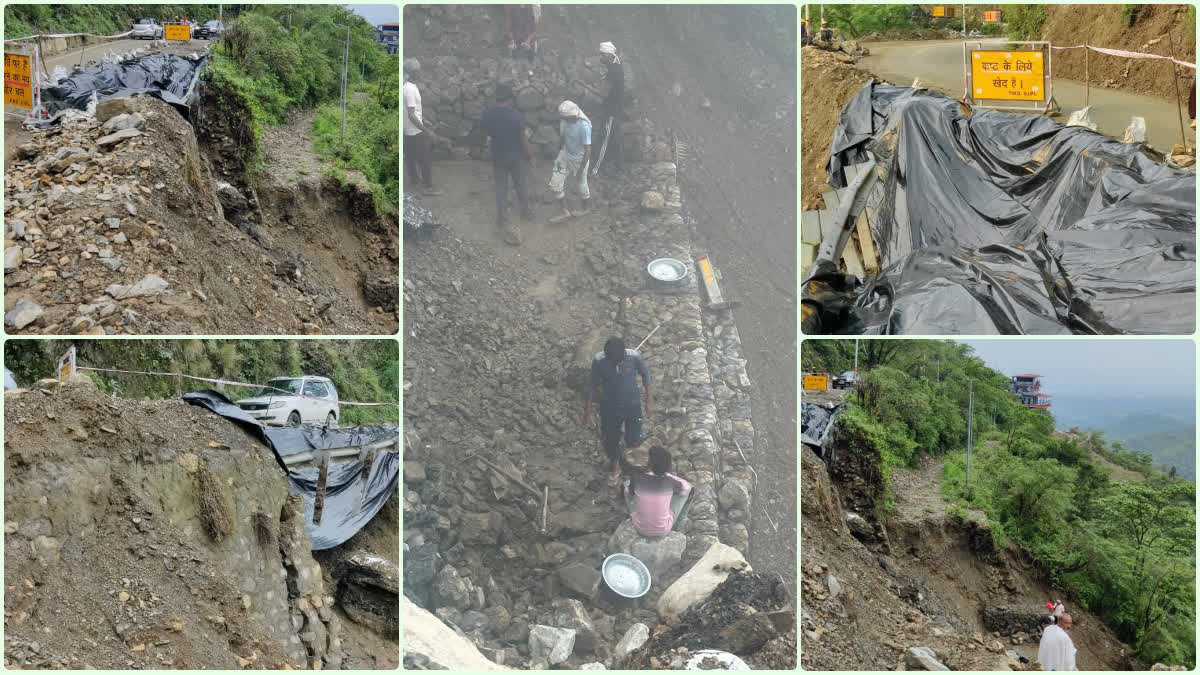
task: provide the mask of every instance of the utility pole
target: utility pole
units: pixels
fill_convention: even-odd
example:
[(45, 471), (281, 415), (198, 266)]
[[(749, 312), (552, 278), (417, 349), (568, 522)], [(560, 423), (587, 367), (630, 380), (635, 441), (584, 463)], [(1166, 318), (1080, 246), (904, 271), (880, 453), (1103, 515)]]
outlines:
[(346, 121), (346, 103), (347, 95), (348, 73), (349, 43), (350, 29), (348, 25), (346, 28), (346, 40), (344, 48), (344, 52), (342, 76), (342, 113), (341, 140), (344, 145)]
[(820, 19), (823, 24), (824, 21), (824, 7), (822, 3), (820, 6)]
[(858, 354), (859, 340), (855, 338), (855, 348), (854, 367), (854, 371), (857, 376), (858, 368)]
[(223, 4), (219, 3), (218, 8), (218, 19), (219, 23), (223, 26)]
[(967, 34), (966, 27), (966, 6), (965, 2), (962, 6), (962, 26), (963, 26), (962, 30), (964, 38), (965, 38)]
[(969, 399), (967, 452), (966, 471), (966, 484), (968, 499), (970, 495), (970, 463), (972, 450), (973, 436), (973, 380), (968, 377), (969, 387)]

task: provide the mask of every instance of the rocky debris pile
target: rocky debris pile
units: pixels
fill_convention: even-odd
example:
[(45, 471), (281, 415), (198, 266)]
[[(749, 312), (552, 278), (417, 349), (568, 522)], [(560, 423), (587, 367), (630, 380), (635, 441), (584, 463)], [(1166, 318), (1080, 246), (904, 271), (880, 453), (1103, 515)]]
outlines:
[[(495, 663), (512, 666), (613, 664), (619, 639), (636, 624), (657, 625), (654, 606), (682, 568), (698, 559), (719, 538), (745, 547), (751, 480), (740, 455), (728, 478), (718, 475), (714, 459), (739, 453), (734, 440), (754, 451), (746, 392), (744, 361), (710, 361), (723, 339), (732, 343), (737, 332), (701, 322), (696, 286), (683, 293), (660, 294), (646, 286), (645, 259), (667, 255), (691, 263), (672, 163), (635, 164), (615, 191), (606, 195), (615, 220), (610, 229), (585, 233), (579, 249), (587, 252), (574, 275), (546, 280), (542, 271), (508, 264), (453, 237), (438, 237), (408, 259), (404, 285), (407, 340), (406, 381), (405, 503), (405, 595), (469, 637)], [(604, 485), (596, 441), (576, 426), (590, 360), (611, 333), (624, 333), (632, 346), (659, 326), (642, 349), (655, 375), (659, 412), (647, 417), (647, 442), (629, 457), (632, 464), (645, 466), (647, 446), (661, 443), (673, 452), (677, 471), (697, 487), (686, 531), (655, 540), (636, 537), (617, 495)], [(630, 550), (652, 567), (652, 591), (630, 606), (606, 595), (598, 571), (607, 554)], [(640, 212), (641, 197), (650, 188), (664, 196), (662, 211)], [(733, 415), (722, 445), (716, 391)], [(541, 534), (541, 486), (550, 486), (548, 532)], [(562, 472), (566, 466), (596, 466), (596, 472)], [(466, 399), (456, 381), (473, 381)], [(728, 528), (717, 523), (724, 515), (738, 518)], [(528, 352), (541, 355), (535, 361), (513, 359)], [(569, 310), (572, 323), (554, 320)], [(530, 288), (553, 290), (531, 297)]]
[(826, 187), (826, 175), (825, 166), (828, 160), (834, 130), (839, 122), (841, 112), (845, 105), (859, 90), (863, 84), (872, 79), (871, 73), (855, 67), (847, 55), (807, 46), (800, 50), (800, 63), (802, 74), (801, 109), (802, 127), (807, 130), (801, 137), (801, 205), (803, 210), (825, 208), (822, 194)]
[(434, 229), (441, 224), (430, 210), (424, 207), (421, 201), (415, 197), (408, 195), (403, 196), (403, 223), (405, 239), (412, 238), (429, 238), (433, 236)]
[[(341, 601), (330, 592), (334, 578), (313, 559), (301, 501), (288, 493), (287, 483), (269, 449), (235, 425), (181, 401), (136, 402), (101, 395), (88, 377), (76, 376), (64, 387), (55, 380), (43, 381), (34, 389), (5, 393), (6, 475), (11, 479), (5, 497), (5, 569), (12, 587), (5, 595), (5, 663), (6, 667), (127, 668), (339, 668), (347, 657), (347, 640), (357, 643), (355, 624), (339, 619)], [(387, 651), (352, 655), (361, 662), (389, 664)]]
[(757, 669), (784, 669), (795, 663), (795, 612), (783, 581), (753, 572), (736, 570), (731, 572), (704, 600), (685, 611), (674, 625), (658, 627), (644, 646), (632, 654), (628, 663), (629, 669), (679, 669), (697, 652), (714, 649), (731, 653), (742, 657)]
[(857, 41), (852, 41), (836, 40), (829, 42), (819, 40), (815, 40), (810, 44), (813, 48), (832, 53), (835, 60), (844, 63), (851, 64), (855, 63), (862, 57), (870, 54), (870, 50), (862, 45)]
[[(237, 332), (327, 332), (336, 325), (338, 332), (381, 333), (363, 307), (359, 289), (332, 293), (321, 265), (306, 275), (295, 253), (273, 243), (260, 227), (256, 197), (244, 189), (212, 180), (208, 152), (202, 152), (193, 129), (172, 106), (150, 97), (108, 99), (97, 105), (95, 117), (76, 116), (40, 133), (18, 149), (5, 174), (5, 313), (28, 301), (6, 324), (10, 332), (74, 334)], [(396, 242), (393, 235), (391, 268), (395, 277)], [(384, 243), (376, 255), (387, 257)]]

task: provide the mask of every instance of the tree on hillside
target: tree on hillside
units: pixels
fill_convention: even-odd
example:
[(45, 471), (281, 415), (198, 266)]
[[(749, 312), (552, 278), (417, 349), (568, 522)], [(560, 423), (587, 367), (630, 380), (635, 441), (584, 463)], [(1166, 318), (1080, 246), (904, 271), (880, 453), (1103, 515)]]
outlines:
[(1130, 591), (1135, 599), (1136, 635), (1140, 644), (1152, 625), (1164, 617), (1179, 587), (1194, 575), (1195, 529), (1195, 486), (1191, 483), (1173, 483), (1159, 488), (1140, 482), (1127, 482), (1116, 487), (1111, 495), (1099, 501), (1108, 536), (1123, 539), (1132, 546), (1133, 558), (1130, 568)]

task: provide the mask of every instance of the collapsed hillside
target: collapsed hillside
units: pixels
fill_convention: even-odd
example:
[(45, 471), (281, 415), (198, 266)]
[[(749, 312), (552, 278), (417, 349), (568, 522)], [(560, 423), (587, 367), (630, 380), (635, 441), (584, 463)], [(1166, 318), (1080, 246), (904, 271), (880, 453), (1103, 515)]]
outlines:
[[(877, 466), (848, 447), (834, 432), (834, 465), (830, 467), (806, 445), (802, 451), (802, 667), (817, 670), (934, 670), (930, 657), (951, 670), (1036, 670), (1038, 607), (1055, 592), (1042, 569), (1016, 545), (998, 546), (982, 512), (971, 511), (967, 521), (948, 511), (935, 486), (940, 465), (929, 463), (919, 472), (894, 471), (891, 488), (899, 502), (884, 518), (875, 496), (882, 477)], [(1076, 625), (1071, 634), (1077, 648), (1079, 670), (1130, 670), (1132, 649), (1118, 641), (1102, 621), (1072, 605)]]
[(843, 53), (833, 52), (810, 46), (802, 48), (800, 61), (802, 86), (802, 99), (805, 103), (801, 110), (801, 208), (805, 211), (824, 207), (822, 195), (827, 182), (826, 168), (835, 131), (843, 108), (872, 76), (854, 66), (854, 59)]
[(313, 555), (302, 502), (288, 492), (287, 481), (270, 449), (244, 430), (209, 412), (177, 400), (142, 403), (101, 395), (87, 378), (75, 376), (65, 387), (51, 380), (40, 388), (5, 393), (5, 666), (25, 668), (226, 668), (395, 668), (398, 664), (396, 598), (398, 582), (397, 513), (395, 501), (354, 537), (340, 546)]
[[(148, 97), (106, 99), (95, 106), (95, 116), (76, 115), (22, 143), (6, 170), (5, 296), (6, 328), (11, 333), (73, 334), (316, 333), (369, 334), (394, 333), (398, 322), (398, 225), (395, 216), (377, 213), (371, 191), (361, 183), (340, 184), (318, 172), (268, 172), (260, 182), (250, 161), (251, 133), (234, 97), (209, 85), (186, 120), (175, 107)], [(288, 139), (292, 152), (312, 155), (301, 128)]]

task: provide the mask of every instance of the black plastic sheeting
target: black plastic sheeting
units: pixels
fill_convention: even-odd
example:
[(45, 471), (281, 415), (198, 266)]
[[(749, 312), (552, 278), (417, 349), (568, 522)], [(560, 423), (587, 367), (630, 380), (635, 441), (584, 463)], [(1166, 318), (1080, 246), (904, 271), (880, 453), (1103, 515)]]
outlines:
[(197, 95), (194, 82), (207, 61), (207, 54), (193, 58), (157, 52), (118, 63), (102, 63), (76, 71), (53, 86), (42, 88), (42, 103), (50, 117), (41, 124), (46, 125), (53, 123), (68, 109), (85, 110), (94, 92), (98, 101), (137, 95), (150, 95), (182, 109), (181, 113), (187, 116), (187, 110)]
[(390, 498), (397, 493), (400, 467), (398, 453), (378, 452), (371, 468), (366, 497), (362, 498), (362, 462), (354, 461), (329, 462), (326, 493), (321, 523), (314, 526), (312, 518), (318, 473), (317, 467), (288, 469), (280, 458), (311, 450), (340, 448), (362, 445), (398, 436), (399, 427), (386, 425), (339, 428), (327, 428), (308, 425), (281, 428), (265, 427), (217, 391), (205, 390), (184, 395), (183, 399), (189, 403), (207, 408), (217, 414), (239, 423), (253, 433), (275, 452), (277, 460), (288, 475), (291, 491), (301, 497), (305, 504), (306, 529), (313, 543), (313, 550), (322, 550), (340, 545), (355, 534), (373, 518)]
[(802, 402), (801, 440), (804, 444), (823, 449), (833, 425), (845, 404), (841, 404), (828, 406)]
[(868, 152), (877, 158), (879, 178), (867, 203), (879, 205), (870, 224), (884, 271), (860, 284), (838, 272), (832, 263), (816, 264), (803, 284), (803, 332), (834, 334), (1120, 334), (1191, 334), (1195, 328), (1196, 177), (1153, 160), (1139, 145), (1122, 143), (1083, 127), (1067, 127), (1040, 115), (971, 110), (939, 92), (869, 83), (844, 107), (827, 166), (831, 186), (844, 187), (843, 167), (866, 161)]

